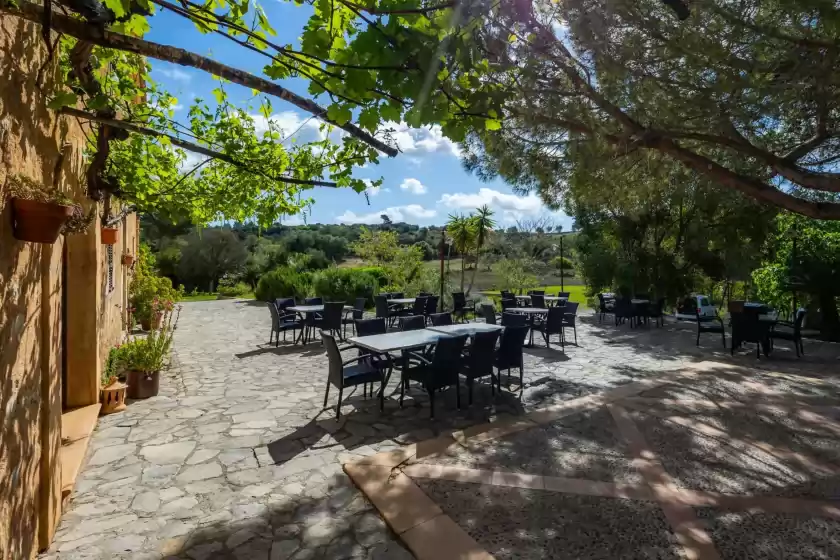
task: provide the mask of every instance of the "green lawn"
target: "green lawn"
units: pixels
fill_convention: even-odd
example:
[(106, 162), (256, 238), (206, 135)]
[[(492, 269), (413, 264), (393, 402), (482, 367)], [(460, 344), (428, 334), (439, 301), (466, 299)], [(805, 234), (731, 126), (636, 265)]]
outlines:
[[(579, 303), (581, 307), (587, 307), (585, 292), (585, 286), (579, 285), (564, 285), (564, 291), (570, 292), (570, 301)], [(530, 288), (535, 289), (545, 290), (547, 295), (555, 295), (562, 290), (559, 285), (549, 285)], [(490, 291), (483, 291), (481, 292), (489, 297), (498, 297), (500, 293), (497, 289)]]

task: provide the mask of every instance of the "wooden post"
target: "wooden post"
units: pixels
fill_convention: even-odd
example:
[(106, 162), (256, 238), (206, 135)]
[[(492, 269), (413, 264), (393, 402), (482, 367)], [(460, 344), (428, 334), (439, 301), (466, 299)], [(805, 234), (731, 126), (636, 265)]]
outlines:
[(444, 309), (444, 261), (446, 246), (446, 230), (444, 226), (441, 231), (441, 238), (439, 250), (440, 268), (440, 286), (439, 309), (442, 313)]

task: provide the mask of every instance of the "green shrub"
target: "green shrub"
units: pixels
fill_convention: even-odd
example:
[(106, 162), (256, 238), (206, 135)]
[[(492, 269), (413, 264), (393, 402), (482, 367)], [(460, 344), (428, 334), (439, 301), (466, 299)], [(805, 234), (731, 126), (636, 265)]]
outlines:
[(183, 288), (174, 289), (170, 278), (137, 274), (132, 281), (130, 290), (131, 296), (131, 304), (134, 315), (138, 321), (149, 321), (152, 317), (152, 309), (157, 303), (178, 302), (183, 295)]
[(367, 267), (362, 267), (354, 268), (354, 270), (367, 273), (374, 277), (376, 281), (378, 289), (387, 285), (388, 279), (385, 271), (382, 267), (378, 266), (369, 266)]
[[(551, 264), (555, 269), (560, 270), (561, 268), (561, 263), (564, 272), (564, 276), (573, 276), (574, 267), (574, 263), (570, 259), (566, 257), (557, 256), (551, 259)], [(570, 272), (573, 274), (566, 274)]]
[(287, 297), (302, 298), (308, 294), (311, 280), (310, 275), (299, 272), (289, 267), (280, 267), (263, 275), (258, 282), (255, 292), (256, 298), (262, 301), (273, 301), (278, 298)]
[(343, 301), (352, 305), (357, 297), (365, 297), (368, 302), (372, 302), (377, 286), (377, 279), (371, 274), (362, 269), (346, 268), (329, 268), (316, 274), (313, 281), (314, 294), (321, 297), (326, 301)]
[(219, 294), (226, 297), (239, 297), (244, 296), (250, 293), (251, 289), (248, 285), (242, 282), (240, 282), (232, 286), (222, 285), (224, 286), (219, 286), (218, 291)]

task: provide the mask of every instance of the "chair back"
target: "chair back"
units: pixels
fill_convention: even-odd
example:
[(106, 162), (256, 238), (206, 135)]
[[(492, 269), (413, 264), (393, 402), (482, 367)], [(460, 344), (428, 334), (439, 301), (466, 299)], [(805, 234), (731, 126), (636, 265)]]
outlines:
[(764, 334), (760, 323), (758, 313), (742, 312), (731, 314), (732, 334), (733, 340), (758, 343), (762, 340)]
[(343, 309), (345, 304), (342, 300), (338, 302), (326, 302), (324, 305), (324, 311), (322, 315), (322, 321), (321, 326), (325, 329), (341, 329), (342, 325)]
[(321, 338), (326, 349), (329, 362), (328, 371), (329, 380), (338, 386), (342, 386), (343, 380), (343, 360), (334, 336), (322, 330), (320, 332)]
[(353, 319), (358, 320), (362, 319), (367, 301), (363, 296), (356, 298), (353, 310)]
[(531, 297), (531, 306), (535, 308), (546, 308), (545, 300), (544, 295), (540, 294), (532, 294)]
[(545, 294), (545, 290), (530, 290), (529, 292), (528, 290), (528, 295), (534, 296), (535, 295), (544, 296)]
[(439, 296), (429, 296), (426, 300), (425, 314), (430, 315), (436, 313), (439, 299)]
[(456, 312), (462, 309), (466, 306), (466, 295), (462, 292), (452, 292), (453, 303), (453, 307)]
[(605, 299), (603, 293), (598, 293), (597, 295), (599, 302), (599, 311), (602, 313), (606, 313), (607, 311)]
[(357, 336), (368, 336), (382, 334), (386, 333), (386, 318), (372, 318), (370, 319), (360, 319), (354, 321), (356, 329)]
[(424, 315), (426, 308), (426, 303), (427, 297), (417, 296), (412, 306), (412, 315)]
[(399, 321), (400, 331), (420, 330), (425, 328), (425, 317), (422, 315), (413, 315), (411, 316), (407, 316), (401, 317)]
[(505, 312), (502, 314), (501, 325), (505, 327), (514, 326), (514, 327), (523, 326), (527, 326), (527, 317), (520, 313), (509, 313)]
[(439, 313), (430, 314), (429, 317), (431, 320), (433, 326), (444, 326), (453, 324), (452, 316), (450, 312), (445, 312)]
[(387, 318), (389, 315), (389, 310), (386, 295), (380, 294), (375, 296), (374, 301), (375, 305), (376, 317), (379, 318)]
[(275, 303), (276, 307), (281, 314), (285, 314), (287, 307), (294, 306), (295, 302), (294, 298), (277, 298), (274, 303)]
[(469, 357), (467, 361), (469, 368), (469, 373), (472, 378), (491, 375), (495, 357), (496, 345), (500, 335), (500, 331), (492, 331), (488, 332), (476, 332), (471, 343)]
[(562, 309), (565, 315), (576, 315), (579, 306), (579, 302), (567, 302), (565, 306)]
[(797, 336), (801, 334), (801, 329), (806, 316), (807, 312), (805, 308), (799, 308), (796, 312), (794, 322), (794, 332)]
[(404, 297), (404, 293), (402, 292), (394, 292), (390, 294), (392, 300), (393, 299), (403, 299)]
[(563, 322), (565, 311), (565, 307), (550, 307), (548, 311), (545, 324), (545, 330), (546, 334), (561, 334), (563, 327)]
[(570, 296), (570, 292), (561, 292), (563, 291), (557, 293), (558, 297), (563, 297), (568, 299)]
[(731, 300), (728, 304), (728, 311), (730, 314), (735, 313), (740, 313), (744, 312), (745, 308), (745, 301), (741, 300)]
[(280, 319), (278, 310), (275, 304), (271, 302), (267, 302), (266, 304), (268, 307), (270, 312), (272, 323), (272, 331), (279, 330), (279, 325)]
[(487, 303), (481, 305), (480, 309), (486, 323), (496, 325), (496, 320), (495, 309), (493, 304), (485, 304)]
[(507, 290), (501, 290), (500, 293), (500, 298), (503, 299), (511, 299), (515, 298), (514, 294), (511, 291)]
[(313, 297), (311, 298), (306, 298), (305, 301), (305, 305), (322, 305), (324, 300), (320, 297)]
[(519, 367), (522, 365), (523, 349), (528, 330), (528, 326), (507, 326), (502, 334), (496, 356), (496, 366), (500, 369), (508, 369), (514, 367)]
[(517, 305), (515, 298), (511, 297), (512, 298), (501, 298), (501, 305), (503, 312), (511, 308), (515, 308)]
[(439, 387), (444, 385), (457, 383), (463, 362), (463, 351), (469, 335), (463, 335), (442, 337), (437, 341), (431, 363), (429, 385), (433, 387)]

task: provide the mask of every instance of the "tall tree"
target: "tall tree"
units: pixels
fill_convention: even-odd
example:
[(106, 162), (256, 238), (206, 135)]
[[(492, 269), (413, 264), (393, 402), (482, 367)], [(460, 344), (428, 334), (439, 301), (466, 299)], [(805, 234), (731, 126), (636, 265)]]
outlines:
[(454, 247), (461, 256), (460, 291), (464, 292), (465, 274), (465, 265), (467, 256), (475, 244), (476, 234), (475, 223), (472, 216), (466, 216), (460, 215), (450, 215), (446, 227), (447, 231), (451, 238)]
[(467, 295), (471, 291), (475, 281), (476, 274), (478, 270), (480, 254), (497, 223), (491, 218), (495, 214), (486, 204), (476, 209), (476, 213), (472, 216), (473, 226), (475, 238), (474, 242), (475, 256), (474, 268), (471, 277), (469, 286), (467, 289)]
[(211, 228), (191, 233), (187, 239), (187, 243), (181, 248), (181, 257), (179, 263), (179, 277), (193, 286), (206, 287), (209, 292), (215, 291), (219, 281), (225, 274), (238, 272), (245, 264), (248, 257), (248, 253), (243, 242), (230, 229)]

